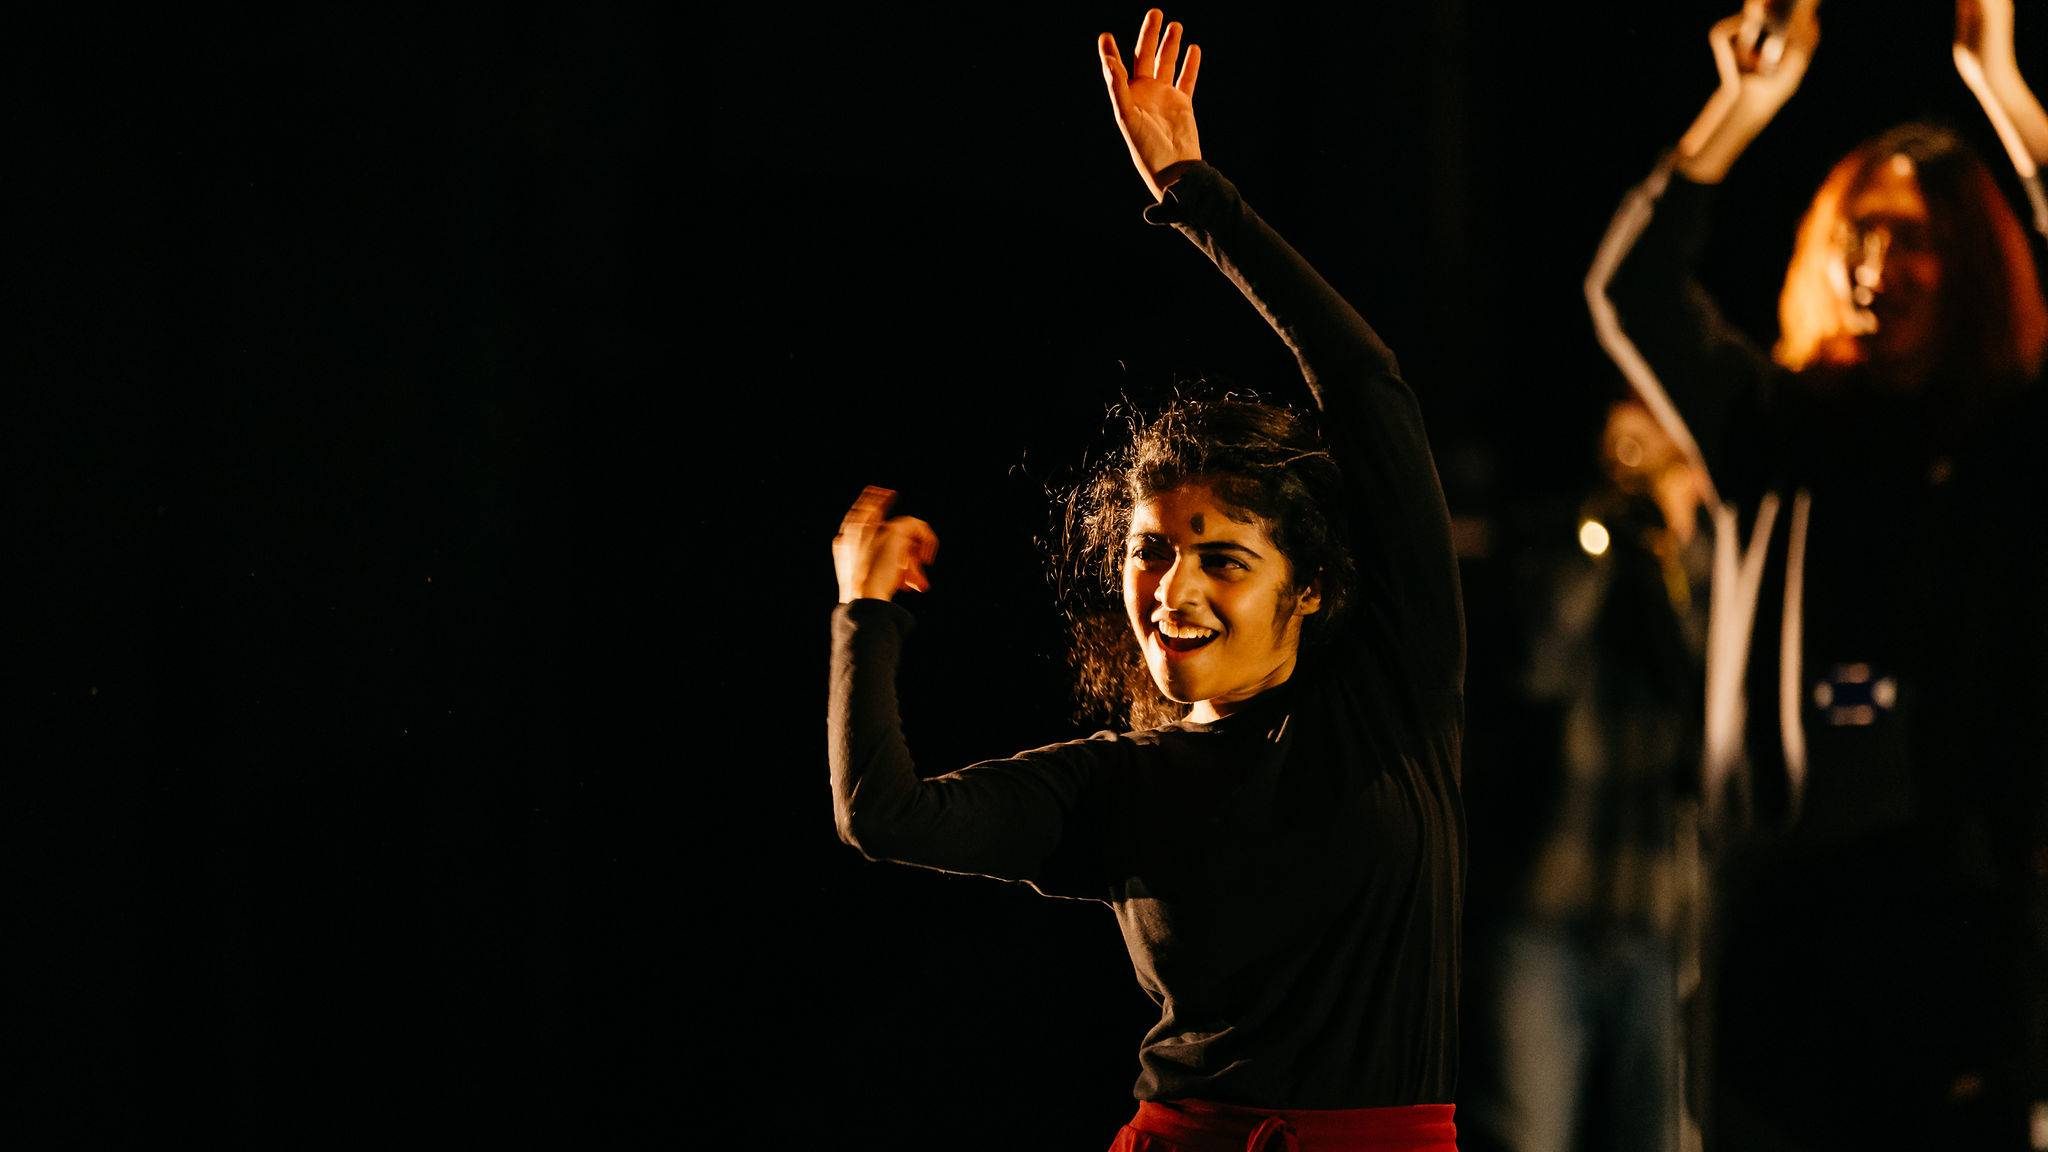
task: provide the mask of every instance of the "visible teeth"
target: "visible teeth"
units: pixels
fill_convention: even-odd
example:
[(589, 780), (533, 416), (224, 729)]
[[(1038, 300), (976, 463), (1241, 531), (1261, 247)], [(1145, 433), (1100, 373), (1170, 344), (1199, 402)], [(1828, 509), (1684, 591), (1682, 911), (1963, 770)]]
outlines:
[(1218, 634), (1217, 630), (1187, 625), (1177, 625), (1169, 621), (1162, 620), (1158, 623), (1161, 633), (1167, 637), (1179, 640), (1194, 640), (1211, 638)]

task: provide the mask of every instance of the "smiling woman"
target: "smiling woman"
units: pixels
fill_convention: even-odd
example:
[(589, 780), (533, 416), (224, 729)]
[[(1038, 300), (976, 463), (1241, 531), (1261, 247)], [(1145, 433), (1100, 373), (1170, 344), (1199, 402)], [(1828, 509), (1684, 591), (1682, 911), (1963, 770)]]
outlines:
[(1131, 420), (1129, 442), (1062, 499), (1061, 603), (1073, 626), (1080, 695), (1092, 709), (1129, 715), (1131, 726), (926, 778), (912, 761), (896, 706), (896, 666), (912, 619), (894, 597), (929, 588), (940, 537), (924, 520), (888, 514), (894, 493), (870, 487), (849, 509), (833, 547), (841, 599), (834, 617), (830, 720), (833, 799), (839, 836), (870, 858), (1026, 883), (1044, 894), (1103, 902), (1116, 914), (1139, 984), (1160, 1011), (1139, 1049), (1138, 1110), (1110, 1147), (1135, 1150), (1292, 1147), (1452, 1150), (1464, 819), (1458, 772), (1463, 729), (1464, 625), (1447, 511), (1415, 398), (1376, 332), (1202, 160), (1191, 103), (1201, 53), (1154, 9), (1144, 18), (1129, 71), (1110, 36), (1097, 42), (1117, 122), (1155, 203), (1144, 218), (1176, 229), (1223, 271), (1294, 352), (1317, 414), (1250, 397), (1178, 398), (1150, 421)]
[(1138, 503), (1132, 516), (1131, 547), (1123, 578), (1126, 607), (1153, 678), (1168, 699), (1193, 703), (1188, 719), (1211, 723), (1262, 692), (1285, 682), (1294, 670), (1301, 637), (1301, 619), (1318, 609), (1321, 597), (1313, 585), (1298, 587), (1288, 558), (1273, 544), (1259, 520), (1223, 507), (1209, 484), (1189, 483)]
[[(1183, 395), (1148, 422), (1131, 421), (1125, 445), (1104, 454), (1094, 473), (1059, 502), (1065, 511), (1058, 577), (1085, 712), (1143, 728), (1185, 719), (1209, 720), (1291, 675), (1299, 648), (1319, 649), (1342, 631), (1359, 577), (1350, 547), (1344, 479), (1311, 417), (1281, 404), (1235, 395), (1212, 399)], [(1225, 644), (1198, 664), (1167, 658), (1208, 646), (1197, 629), (1220, 634)], [(1270, 597), (1262, 618), (1247, 608), (1250, 596)], [(1252, 642), (1252, 628), (1268, 636), (1262, 646)]]
[(1211, 723), (1261, 692), (1285, 682), (1293, 672), (1301, 639), (1301, 620), (1321, 606), (1313, 575), (1305, 587), (1298, 584), (1290, 563), (1256, 517), (1222, 506), (1210, 484), (1192, 482), (1140, 501), (1133, 511), (1123, 582), (1125, 605), (1153, 679), (1168, 700), (1193, 703), (1188, 719)]
[[(1075, 526), (1075, 559), (1084, 576), (1073, 585), (1121, 589), (1122, 614), (1079, 594), (1066, 602), (1075, 625), (1075, 663), (1085, 684), (1099, 687), (1093, 706), (1107, 715), (1128, 706), (1133, 724), (1184, 718), (1206, 723), (1289, 678), (1302, 643), (1322, 644), (1351, 598), (1357, 570), (1344, 547), (1341, 478), (1306, 417), (1262, 401), (1182, 400), (1134, 434), (1127, 452), (1111, 454), (1074, 502), (1086, 512)], [(1136, 653), (1117, 625), (1120, 616), (1140, 643)], [(1328, 596), (1329, 612), (1308, 628)]]

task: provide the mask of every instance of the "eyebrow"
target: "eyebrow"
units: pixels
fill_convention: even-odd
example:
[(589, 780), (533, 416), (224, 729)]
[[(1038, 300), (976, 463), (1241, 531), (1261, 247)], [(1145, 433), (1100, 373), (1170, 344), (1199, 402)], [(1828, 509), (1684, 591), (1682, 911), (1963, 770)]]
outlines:
[[(1193, 550), (1199, 553), (1225, 553), (1240, 554), (1255, 558), (1263, 558), (1260, 552), (1245, 544), (1229, 541), (1201, 541), (1192, 546)], [(1129, 542), (1167, 542), (1166, 534), (1155, 532), (1136, 532), (1129, 535)]]

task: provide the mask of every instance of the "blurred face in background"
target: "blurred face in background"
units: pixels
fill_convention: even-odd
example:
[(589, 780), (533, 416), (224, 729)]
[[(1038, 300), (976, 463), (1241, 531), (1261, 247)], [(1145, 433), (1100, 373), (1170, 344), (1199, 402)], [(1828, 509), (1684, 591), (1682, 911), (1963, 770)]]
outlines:
[(1705, 475), (1641, 402), (1632, 400), (1614, 403), (1609, 410), (1601, 441), (1601, 459), (1610, 481), (1621, 491), (1648, 496), (1655, 501), (1667, 525), (1682, 543), (1690, 541), (1696, 526), (1696, 513), (1708, 490)]
[(1903, 387), (1917, 387), (1940, 351), (1944, 323), (1942, 296), (1946, 270), (1935, 240), (1933, 223), (1911, 159), (1896, 154), (1879, 166), (1845, 199), (1834, 238), (1837, 259), (1829, 278), (1850, 318), (1849, 330), (1877, 377)]

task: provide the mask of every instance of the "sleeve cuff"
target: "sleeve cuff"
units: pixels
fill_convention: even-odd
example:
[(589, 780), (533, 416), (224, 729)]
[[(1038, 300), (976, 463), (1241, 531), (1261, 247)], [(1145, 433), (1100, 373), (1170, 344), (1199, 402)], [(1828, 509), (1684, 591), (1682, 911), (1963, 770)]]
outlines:
[(835, 613), (856, 627), (865, 628), (883, 627), (891, 629), (900, 635), (908, 633), (915, 626), (915, 618), (906, 608), (889, 600), (864, 598), (837, 605)]
[(1200, 216), (1233, 193), (1233, 187), (1215, 168), (1200, 160), (1189, 160), (1173, 164), (1159, 174), (1161, 181), (1168, 184), (1164, 200), (1144, 208), (1143, 217), (1148, 224), (1167, 225), (1185, 222)]
[(1717, 186), (1699, 183), (1688, 178), (1674, 168), (1663, 196), (1664, 200), (1685, 210), (1704, 212), (1717, 194)]

